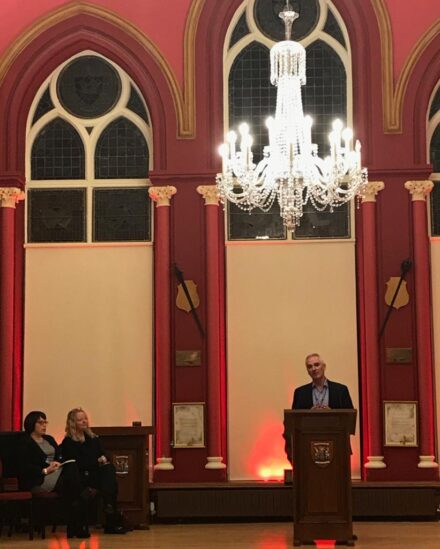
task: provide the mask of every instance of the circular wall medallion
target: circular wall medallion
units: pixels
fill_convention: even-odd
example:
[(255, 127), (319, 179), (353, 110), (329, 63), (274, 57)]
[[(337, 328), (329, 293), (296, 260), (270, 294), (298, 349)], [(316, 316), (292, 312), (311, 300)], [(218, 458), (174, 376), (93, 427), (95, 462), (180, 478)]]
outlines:
[(95, 56), (84, 56), (74, 60), (65, 67), (59, 76), (57, 84), (57, 94), (62, 105), (69, 113), (81, 118), (95, 118), (103, 115), (112, 110), (121, 95), (121, 80), (116, 70), (102, 58)]
[[(285, 8), (286, 0), (256, 0), (254, 8), (254, 15), (257, 25), (261, 32), (271, 39), (278, 41), (285, 39), (285, 31), (284, 24), (278, 14)], [(289, 0), (291, 8), (299, 14), (299, 18), (293, 23), (292, 39), (296, 41), (301, 40), (312, 32), (318, 23), (320, 12), (319, 0)]]

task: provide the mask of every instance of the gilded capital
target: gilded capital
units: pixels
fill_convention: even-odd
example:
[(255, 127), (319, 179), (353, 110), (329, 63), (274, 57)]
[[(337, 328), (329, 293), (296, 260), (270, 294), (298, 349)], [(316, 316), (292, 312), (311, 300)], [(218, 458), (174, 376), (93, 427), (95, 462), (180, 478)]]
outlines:
[(162, 206), (169, 206), (171, 197), (176, 194), (177, 190), (174, 186), (154, 186), (149, 188), (149, 195), (153, 201), (157, 203), (157, 207)]
[(425, 201), (428, 194), (432, 191), (434, 184), (431, 180), (421, 180), (419, 181), (407, 181), (405, 184), (405, 188), (409, 191), (412, 196), (412, 201)]
[(219, 201), (219, 195), (218, 190), (216, 185), (202, 185), (197, 187), (197, 192), (202, 195), (205, 201), (205, 205), (218, 205)]
[(384, 182), (380, 181), (369, 181), (365, 186), (362, 192), (362, 203), (369, 202), (376, 202), (376, 197), (379, 192), (383, 190), (385, 186)]
[(15, 209), (17, 203), (25, 198), (25, 193), (21, 189), (14, 187), (0, 187), (0, 207), (13, 208)]

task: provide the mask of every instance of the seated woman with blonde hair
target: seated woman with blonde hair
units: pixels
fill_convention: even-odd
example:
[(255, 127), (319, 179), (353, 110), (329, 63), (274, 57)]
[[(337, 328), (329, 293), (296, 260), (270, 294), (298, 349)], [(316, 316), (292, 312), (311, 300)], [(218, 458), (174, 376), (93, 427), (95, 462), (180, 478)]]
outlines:
[(90, 537), (87, 522), (87, 492), (84, 492), (79, 472), (75, 462), (65, 463), (66, 459), (61, 457), (60, 448), (53, 437), (47, 434), (47, 415), (42, 411), (32, 411), (24, 418), (24, 429), (27, 435), (23, 439), (18, 454), (18, 473), (19, 485), (22, 490), (29, 490), (35, 495), (51, 492), (57, 492), (64, 500), (68, 508), (67, 537), (86, 538)]
[(81, 408), (75, 408), (68, 412), (65, 429), (66, 435), (61, 444), (63, 459), (75, 459), (81, 475), (83, 485), (100, 492), (103, 500), (106, 520), (104, 532), (111, 534), (124, 534), (126, 530), (122, 523), (122, 516), (117, 509), (117, 484), (115, 468), (108, 460), (101, 446), (99, 438), (90, 428), (87, 413)]

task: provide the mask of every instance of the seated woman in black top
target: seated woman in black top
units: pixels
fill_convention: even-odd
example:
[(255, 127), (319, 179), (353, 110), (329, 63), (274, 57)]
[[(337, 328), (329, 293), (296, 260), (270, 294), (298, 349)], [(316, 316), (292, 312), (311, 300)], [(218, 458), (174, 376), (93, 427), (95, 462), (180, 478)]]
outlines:
[(46, 414), (41, 411), (31, 411), (24, 420), (24, 429), (28, 436), (24, 438), (19, 451), (19, 484), (21, 489), (30, 491), (34, 494), (57, 491), (64, 499), (68, 506), (69, 521), (67, 527), (67, 533), (68, 537), (76, 536), (80, 538), (90, 538), (87, 525), (86, 503), (81, 496), (83, 489), (78, 469), (75, 463), (61, 464), (61, 458), (60, 449), (54, 438), (46, 434), (47, 422)]
[(126, 529), (122, 526), (122, 516), (117, 510), (117, 484), (115, 468), (107, 459), (101, 446), (99, 438), (90, 428), (87, 415), (83, 409), (75, 408), (68, 413), (66, 424), (66, 435), (61, 445), (63, 459), (75, 459), (81, 475), (82, 483), (86, 486), (99, 491), (103, 498), (105, 517), (106, 515), (105, 533), (125, 533)]

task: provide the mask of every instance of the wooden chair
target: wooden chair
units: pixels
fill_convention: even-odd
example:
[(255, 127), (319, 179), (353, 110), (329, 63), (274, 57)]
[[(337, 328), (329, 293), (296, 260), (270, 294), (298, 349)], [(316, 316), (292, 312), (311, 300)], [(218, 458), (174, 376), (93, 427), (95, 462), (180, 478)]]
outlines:
[(11, 537), (14, 525), (18, 524), (21, 515), (20, 511), (23, 503), (27, 510), (27, 516), (29, 524), (29, 539), (33, 540), (33, 504), (31, 492), (11, 489), (11, 484), (8, 480), (3, 478), (3, 465), (0, 457), (0, 503), (1, 507), (0, 520), (0, 536), (2, 535), (3, 523), (3, 517), (6, 515), (9, 519), (9, 524), (8, 537)]
[(62, 523), (63, 519), (59, 520), (61, 515), (60, 497), (56, 493), (42, 494), (32, 494), (29, 492), (20, 492), (18, 486), (18, 453), (23, 437), (28, 436), (22, 431), (10, 431), (6, 432), (0, 432), (0, 458), (3, 463), (3, 470), (6, 477), (4, 480), (4, 492), (8, 494), (15, 494), (9, 498), (19, 499), (18, 494), (22, 493), (31, 494), (32, 532), (38, 529), (41, 533), (42, 540), (45, 538), (46, 530), (46, 525), (52, 523), (54, 532), (57, 523)]
[(48, 524), (52, 524), (52, 532), (55, 532), (58, 524), (64, 522), (64, 516), (65, 512), (62, 498), (55, 492), (42, 492), (40, 493), (32, 494), (33, 507), (35, 520), (35, 528), (41, 532), (41, 539), (46, 539), (46, 527)]

